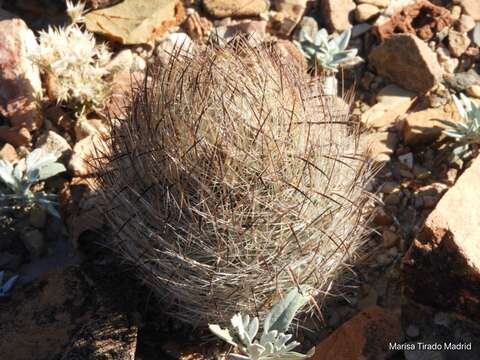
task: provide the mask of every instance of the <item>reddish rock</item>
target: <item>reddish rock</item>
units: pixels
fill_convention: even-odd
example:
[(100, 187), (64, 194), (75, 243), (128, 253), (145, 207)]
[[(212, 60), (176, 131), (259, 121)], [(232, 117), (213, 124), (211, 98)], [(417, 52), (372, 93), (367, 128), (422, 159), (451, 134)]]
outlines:
[(434, 35), (442, 30), (446, 27), (450, 26), (452, 22), (449, 11), (443, 7), (437, 6), (426, 0), (421, 0), (400, 10), (393, 15), (390, 20), (376, 27), (376, 31), (382, 41), (397, 33), (409, 33), (414, 34), (424, 40), (430, 40)]
[(324, 360), (328, 359), (343, 360), (377, 360), (386, 359), (389, 353), (389, 343), (401, 342), (402, 338), (402, 330), (399, 316), (388, 312), (377, 306), (372, 306), (363, 311), (342, 325), (326, 339), (316, 346), (314, 356), (310, 359), (315, 360)]
[(0, 140), (4, 141), (16, 147), (28, 144), (31, 140), (31, 135), (27, 128), (22, 128), (18, 129), (14, 128), (11, 128), (7, 126), (0, 126)]
[(447, 191), (427, 218), (424, 225), (405, 256), (402, 265), (405, 294), (418, 303), (436, 307), (445, 310), (459, 312), (476, 320), (480, 320), (480, 192), (477, 191), (480, 183), (480, 158), (476, 158), (472, 164), (459, 178), (454, 186)]
[(351, 13), (355, 10), (356, 6), (352, 0), (320, 0), (320, 16), (323, 22), (330, 32), (336, 31), (341, 32), (352, 26), (349, 19)]
[(41, 82), (38, 68), (32, 64), (28, 57), (28, 53), (38, 46), (33, 32), (28, 28), (24, 21), (12, 14), (0, 9), (0, 32), (2, 36), (0, 43), (0, 113), (10, 120), (12, 126), (17, 127), (27, 127), (30, 131), (41, 127), (43, 120), (37, 109), (36, 96), (41, 93)]
[(188, 15), (183, 25), (184, 29), (191, 39), (203, 41), (207, 40), (213, 27), (212, 22), (205, 17), (200, 16), (196, 11), (192, 14)]
[(429, 48), (427, 44), (414, 35), (410, 34), (397, 34), (394, 35), (372, 50), (369, 56), (370, 63), (376, 68), (378, 73), (383, 76), (402, 87), (420, 94), (426, 93), (437, 84), (442, 75), (442, 69), (437, 60), (436, 54)]

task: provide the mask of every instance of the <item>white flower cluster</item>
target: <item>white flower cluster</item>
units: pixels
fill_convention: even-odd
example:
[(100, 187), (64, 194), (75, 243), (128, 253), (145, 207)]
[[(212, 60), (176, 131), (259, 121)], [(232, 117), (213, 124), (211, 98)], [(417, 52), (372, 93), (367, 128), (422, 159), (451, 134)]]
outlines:
[(106, 66), (110, 61), (112, 54), (104, 44), (97, 45), (92, 33), (82, 30), (79, 24), (83, 19), (84, 5), (78, 4), (74, 5), (67, 0), (67, 11), (73, 23), (65, 27), (55, 28), (49, 27), (47, 31), (41, 31), (39, 37), (39, 46), (30, 56), (33, 62), (39, 66), (43, 72), (51, 76), (54, 84), (57, 101), (80, 108), (82, 112), (101, 108), (110, 92), (111, 84), (107, 77), (116, 69), (107, 70)]

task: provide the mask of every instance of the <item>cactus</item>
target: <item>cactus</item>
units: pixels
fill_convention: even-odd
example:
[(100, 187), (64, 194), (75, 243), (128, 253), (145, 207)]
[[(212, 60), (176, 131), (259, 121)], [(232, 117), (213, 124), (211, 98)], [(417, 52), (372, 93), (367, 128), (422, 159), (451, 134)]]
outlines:
[[(325, 295), (355, 255), (364, 238), (366, 226), (362, 208), (368, 197), (364, 189), (370, 174), (368, 164), (357, 147), (357, 132), (341, 100), (325, 101), (318, 84), (266, 46), (251, 46), (240, 40), (223, 48), (205, 47), (192, 56), (184, 56), (174, 51), (167, 65), (156, 67), (148, 73), (146, 83), (137, 90), (122, 120), (113, 128), (104, 159), (97, 163), (99, 191), (106, 200), (104, 212), (112, 229), (112, 247), (126, 261), (132, 264), (138, 277), (152, 288), (162, 302), (165, 311), (179, 320), (198, 325), (210, 322), (223, 323), (232, 316), (234, 310), (263, 317), (277, 295), (297, 285), (309, 285)], [(273, 314), (269, 321), (273, 327), (284, 327)]]

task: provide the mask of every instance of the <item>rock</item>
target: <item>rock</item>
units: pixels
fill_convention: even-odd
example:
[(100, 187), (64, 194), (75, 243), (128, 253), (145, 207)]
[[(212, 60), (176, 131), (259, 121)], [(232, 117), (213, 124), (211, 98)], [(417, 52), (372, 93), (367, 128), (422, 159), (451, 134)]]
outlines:
[(460, 0), (460, 5), (461, 5), (463, 9), (465, 14), (470, 15), (476, 22), (480, 21), (480, 2), (477, 0)]
[(60, 135), (53, 131), (49, 130), (38, 138), (36, 145), (37, 148), (41, 148), (45, 152), (50, 153), (61, 154), (59, 160), (61, 162), (65, 164), (69, 161), (68, 160), (72, 153), (72, 149), (68, 142)]
[(15, 128), (11, 128), (7, 126), (0, 126), (0, 140), (8, 143), (16, 147), (17, 147), (29, 144), (31, 140), (31, 135), (27, 128), (23, 127), (19, 129)]
[(39, 206), (35, 206), (30, 210), (29, 219), (29, 224), (36, 228), (41, 229), (45, 227), (47, 220), (47, 212), (44, 207)]
[(12, 126), (17, 128), (24, 127), (30, 130), (38, 129), (42, 124), (43, 118), (39, 113), (37, 106), (36, 97), (41, 94), (42, 90), (39, 70), (28, 58), (28, 53), (38, 47), (34, 34), (27, 26), (24, 21), (12, 14), (0, 9), (0, 32), (2, 35), (2, 40), (0, 43), (0, 67), (2, 70), (0, 73), (0, 114), (9, 119)]
[(7, 143), (0, 149), (0, 159), (5, 160), (10, 162), (14, 162), (19, 159), (16, 151), (14, 147), (11, 144)]
[(443, 7), (437, 6), (426, 0), (419, 0), (408, 6), (402, 8), (392, 15), (390, 19), (378, 25), (376, 30), (381, 40), (389, 38), (395, 34), (402, 33), (408, 33), (413, 34), (424, 40), (428, 40), (432, 39), (434, 35), (449, 27), (452, 21), (449, 11)]
[(5, 270), (9, 270), (15, 272), (20, 267), (22, 259), (20, 255), (16, 254), (12, 254), (8, 252), (0, 252), (0, 269)]
[(446, 126), (436, 120), (452, 120), (452, 114), (447, 112), (441, 108), (429, 108), (424, 110), (413, 112), (407, 115), (404, 123), (403, 132), (403, 140), (406, 145), (412, 146), (431, 143), (439, 137)]
[[(468, 96), (480, 99), (480, 85), (470, 85), (466, 90), (466, 92)], [(1, 154), (1, 150), (0, 152)]]
[(156, 55), (160, 60), (164, 64), (168, 63), (168, 60), (172, 53), (175, 51), (182, 55), (189, 56), (191, 55), (195, 47), (194, 43), (190, 37), (186, 33), (180, 32), (170, 33), (167, 37), (162, 39), (159, 43), (156, 48)]
[(460, 16), (460, 18), (455, 25), (456, 29), (456, 30), (462, 33), (467, 33), (474, 29), (475, 25), (475, 20), (470, 16), (465, 14)]
[(377, 7), (373, 5), (369, 4), (362, 4), (358, 5), (355, 11), (355, 18), (357, 22), (361, 23), (369, 20), (380, 13), (380, 9)]
[(341, 32), (352, 26), (349, 19), (350, 13), (354, 11), (356, 7), (355, 3), (351, 0), (320, 0), (319, 9), (320, 7), (320, 15), (324, 24), (330, 32), (336, 31)]
[(448, 37), (448, 43), (450, 52), (456, 57), (460, 57), (467, 49), (470, 45), (471, 41), (467, 34), (465, 33), (458, 32), (450, 29)]
[(398, 159), (400, 163), (409, 169), (413, 169), (414, 164), (414, 160), (413, 153), (409, 152), (410, 153), (403, 154), (398, 156)]
[(393, 82), (406, 89), (421, 94), (426, 93), (438, 83), (442, 74), (442, 70), (437, 60), (434, 52), (422, 41), (415, 36), (410, 34), (397, 34), (389, 38), (382, 44), (372, 50), (369, 56), (370, 61), (380, 75), (385, 76)]
[(450, 51), (446, 47), (441, 44), (436, 50), (437, 58), (439, 62), (443, 68), (446, 73), (452, 74), (456, 71), (455, 70), (459, 64), (459, 60), (455, 58), (452, 58), (451, 55)]
[(462, 10), (461, 6), (457, 5), (453, 5), (451, 9), (451, 18), (454, 20), (459, 20), (461, 16)]
[(390, 0), (358, 0), (357, 3), (360, 4), (367, 4), (374, 5), (375, 7), (383, 9), (388, 7), (390, 3)]
[(480, 82), (480, 76), (473, 68), (470, 71), (452, 74), (445, 74), (444, 77), (445, 84), (452, 89), (458, 92), (461, 92), (474, 85), (478, 85)]
[(248, 41), (252, 46), (261, 42), (266, 38), (267, 34), (267, 21), (263, 20), (244, 20), (232, 25), (225, 26), (220, 28), (216, 27), (215, 36), (220, 38), (227, 42), (232, 40), (236, 37), (240, 35), (247, 35)]
[[(128, 360), (135, 359), (137, 328), (120, 309), (126, 308), (121, 299), (127, 292), (116, 282), (118, 289), (104, 281), (97, 287), (99, 280), (92, 284), (91, 272), (86, 275), (77, 267), (56, 269), (44, 274), (38, 279), (23, 286), (17, 285), (9, 299), (1, 304), (0, 323), (2, 357), (9, 360), (42, 359), (76, 359), (105, 360), (109, 359)], [(116, 304), (105, 295), (110, 292), (116, 298)], [(112, 277), (108, 276), (110, 283)]]
[(352, 32), (351, 37), (352, 39), (356, 39), (370, 30), (372, 26), (370, 24), (366, 23), (360, 23), (362, 24), (357, 24), (352, 27)]
[(290, 41), (286, 40), (279, 40), (272, 43), (263, 43), (268, 46), (270, 45), (273, 51), (278, 55), (279, 59), (282, 63), (289, 64), (293, 64), (303, 71), (306, 71), (308, 66), (306, 59), (302, 53), (295, 44)]
[(111, 6), (112, 6), (124, 0), (88, 0), (84, 3), (86, 4), (86, 8), (99, 9)]
[(389, 344), (394, 343), (399, 343), (402, 339), (402, 331), (399, 316), (389, 312), (377, 306), (371, 306), (343, 324), (328, 337), (315, 347), (315, 353), (311, 359), (316, 360), (334, 359), (343, 360), (376, 359), (386, 359), (388, 355), (393, 352), (389, 348)]
[(472, 38), (472, 39), (475, 44), (476, 45), (480, 47), (480, 22), (478, 23), (477, 23), (473, 31)]
[(221, 18), (228, 17), (237, 17), (258, 16), (263, 13), (267, 12), (270, 6), (269, 1), (265, 0), (240, 0), (236, 1), (224, 0), (203, 0), (203, 6), (207, 13), (215, 17)]
[(212, 22), (205, 17), (201, 16), (195, 11), (187, 16), (187, 18), (183, 24), (185, 31), (191, 39), (198, 41), (206, 41), (210, 34), (213, 27)]
[(460, 312), (475, 321), (480, 320), (480, 248), (477, 243), (480, 236), (480, 194), (477, 190), (480, 170), (480, 158), (476, 158), (472, 164), (458, 179), (455, 185), (447, 191), (427, 218), (422, 229), (413, 242), (402, 262), (402, 268), (405, 287), (405, 294), (418, 303), (436, 307), (442, 310)]
[(396, 147), (398, 142), (398, 137), (395, 132), (382, 131), (380, 132), (371, 133), (363, 137), (363, 140), (366, 144), (367, 153), (371, 159), (378, 163), (384, 163), (388, 162)]
[(77, 120), (75, 124), (75, 136), (77, 142), (90, 135), (95, 135), (99, 136), (106, 135), (108, 131), (107, 127), (103, 120), (99, 119), (90, 119), (82, 118)]
[(377, 97), (377, 103), (362, 114), (360, 120), (363, 126), (370, 128), (388, 128), (394, 126), (398, 117), (406, 113), (416, 98), (414, 93), (403, 89), (395, 85), (388, 85), (380, 91)]
[(21, 240), (31, 256), (34, 258), (38, 258), (45, 252), (46, 248), (42, 232), (37, 229), (33, 228), (27, 228), (21, 230), (20, 235)]
[(388, 249), (393, 247), (397, 245), (399, 240), (399, 237), (396, 233), (388, 229), (383, 231), (383, 243), (384, 247)]
[(290, 35), (295, 28), (301, 20), (306, 8), (307, 0), (274, 0), (274, 6), (276, 10), (284, 15), (284, 20), (281, 25), (277, 31), (277, 33), (286, 36)]
[(104, 149), (104, 144), (101, 139), (97, 136), (93, 135), (89, 135), (76, 143), (73, 149), (72, 155), (70, 160), (68, 164), (68, 168), (73, 172), (74, 176), (86, 176), (91, 175), (93, 170), (91, 167), (92, 159), (95, 157), (100, 156), (102, 149)]

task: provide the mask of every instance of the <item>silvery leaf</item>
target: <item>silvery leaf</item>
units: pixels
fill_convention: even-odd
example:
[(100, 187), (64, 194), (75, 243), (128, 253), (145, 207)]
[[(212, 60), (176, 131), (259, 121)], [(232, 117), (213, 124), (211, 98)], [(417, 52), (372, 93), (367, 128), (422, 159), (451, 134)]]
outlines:
[(67, 170), (64, 165), (60, 163), (55, 162), (53, 163), (45, 163), (37, 167), (37, 166), (32, 169), (28, 169), (26, 176), (29, 181), (33, 183), (38, 181), (45, 180), (58, 174)]
[(17, 185), (17, 182), (13, 174), (14, 169), (11, 163), (7, 161), (3, 160), (0, 160), (0, 178), (10, 189), (14, 191)]
[(209, 324), (209, 330), (215, 335), (226, 342), (234, 346), (238, 345), (234, 342), (232, 337), (228, 329), (222, 329), (219, 325), (213, 324)]
[(255, 360), (260, 359), (260, 356), (264, 353), (265, 349), (266, 348), (257, 343), (253, 343), (255, 344), (251, 344), (247, 349), (248, 354), (251, 360)]
[(467, 114), (465, 110), (461, 101), (454, 95), (452, 95), (452, 100), (453, 98), (454, 103), (456, 106), (457, 110), (462, 118), (467, 118)]
[(256, 336), (258, 332), (259, 326), (259, 321), (257, 317), (254, 317), (248, 326), (247, 331), (248, 334), (250, 339), (253, 340)]
[(231, 353), (233, 354), (229, 354), (229, 357), (234, 360), (250, 360), (250, 358), (246, 356), (238, 354)]
[(337, 46), (338, 49), (341, 50), (345, 50), (348, 45), (349, 41), (350, 41), (352, 28), (350, 27), (339, 35), (333, 40)]
[[(264, 325), (264, 333), (272, 330), (276, 330), (280, 332), (285, 332), (288, 328), (296, 313), (308, 300), (309, 296), (300, 293), (297, 288), (294, 288), (274, 305), (266, 317)], [(307, 287), (303, 287), (303, 291), (307, 291)]]
[(0, 297), (3, 297), (7, 295), (7, 294), (11, 289), (13, 287), (19, 276), (18, 275), (14, 275), (16, 276), (13, 276), (0, 287)]

